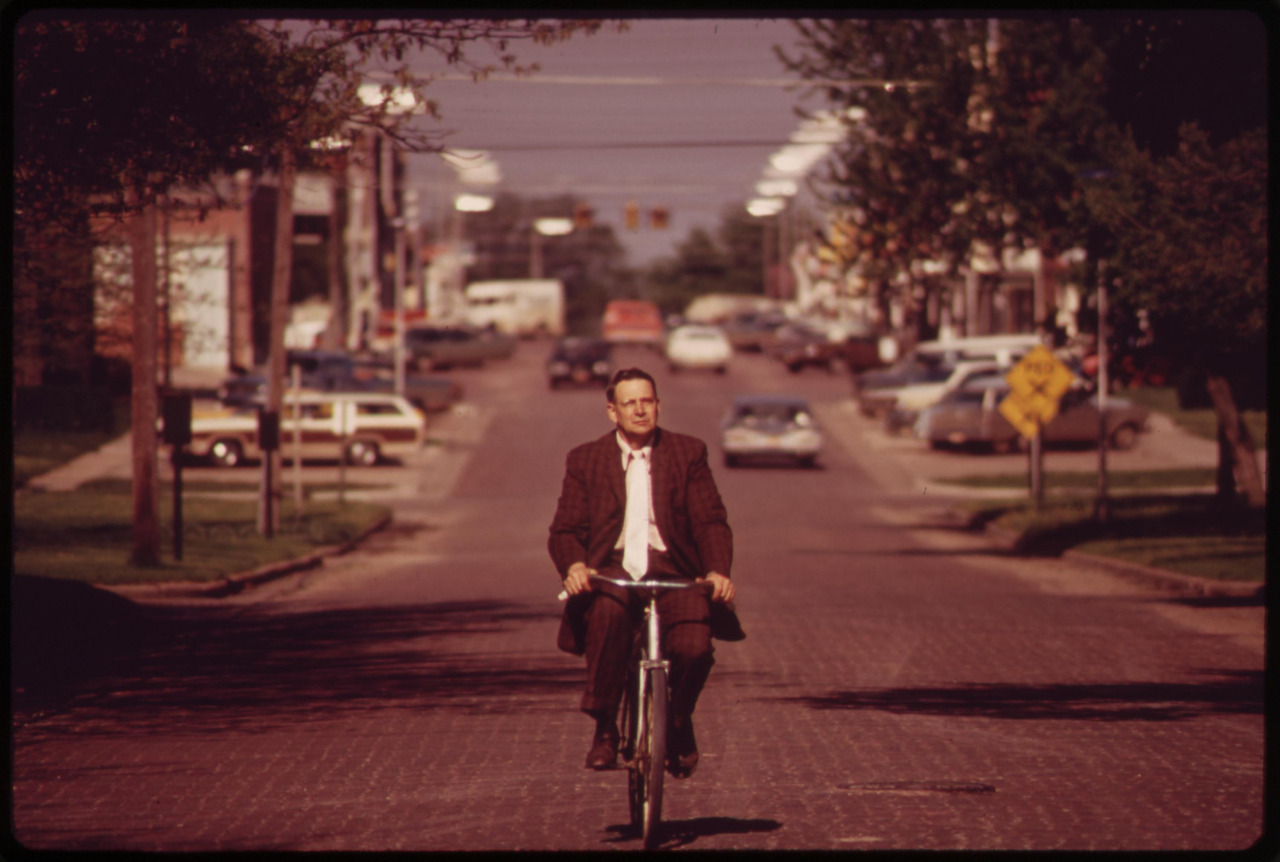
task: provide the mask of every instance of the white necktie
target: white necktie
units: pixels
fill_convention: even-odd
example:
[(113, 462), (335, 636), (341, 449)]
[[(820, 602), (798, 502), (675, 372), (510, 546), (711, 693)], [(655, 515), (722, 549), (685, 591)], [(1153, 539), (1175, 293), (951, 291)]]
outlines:
[(641, 580), (647, 571), (648, 564), (650, 488), (649, 473), (643, 452), (631, 452), (626, 473), (626, 503), (624, 519), (624, 544), (623, 567), (634, 580)]

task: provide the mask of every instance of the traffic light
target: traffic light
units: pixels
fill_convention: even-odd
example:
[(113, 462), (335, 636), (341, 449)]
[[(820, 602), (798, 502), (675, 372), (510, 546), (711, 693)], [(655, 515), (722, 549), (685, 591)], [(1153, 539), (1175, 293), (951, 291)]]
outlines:
[(639, 220), (640, 212), (638, 204), (633, 201), (629, 201), (624, 207), (624, 224), (627, 229), (632, 230), (636, 230), (639, 226)]
[(594, 215), (594, 211), (590, 206), (585, 203), (579, 203), (575, 205), (573, 219), (575, 229), (588, 229), (592, 226)]
[(650, 226), (654, 229), (665, 229), (668, 227), (669, 215), (668, 210), (664, 207), (654, 207), (650, 212)]

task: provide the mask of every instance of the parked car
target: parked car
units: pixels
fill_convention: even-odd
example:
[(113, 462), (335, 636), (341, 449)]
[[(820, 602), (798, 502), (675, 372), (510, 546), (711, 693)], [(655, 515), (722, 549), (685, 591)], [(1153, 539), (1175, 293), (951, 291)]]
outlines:
[[(951, 446), (979, 446), (1005, 452), (1025, 445), (1025, 440), (999, 411), (999, 404), (1011, 390), (1002, 375), (977, 378), (949, 393), (936, 404), (921, 413), (915, 425), (915, 434), (936, 449)], [(1096, 444), (1099, 430), (1099, 413), (1096, 393), (1080, 388), (1072, 388), (1065, 393), (1059, 403), (1059, 414), (1041, 430), (1046, 444)], [(1148, 430), (1149, 410), (1124, 399), (1109, 396), (1107, 400), (1107, 423), (1108, 447), (1122, 451), (1134, 446), (1139, 434)]]
[(809, 323), (801, 321), (791, 321), (777, 329), (768, 350), (769, 355), (780, 361), (793, 373), (797, 373), (810, 366), (815, 366), (833, 370), (835, 361), (843, 358), (845, 348), (842, 340), (832, 338), (830, 334)]
[(920, 383), (941, 382), (945, 378), (938, 370), (940, 366), (967, 360), (986, 360), (1010, 366), (1041, 342), (1039, 335), (1025, 333), (988, 336), (979, 336), (920, 342), (888, 368), (853, 372), (853, 389), (864, 414), (870, 416), (883, 415), (891, 405), (877, 395), (877, 391)]
[(905, 387), (913, 385), (945, 382), (954, 370), (939, 358), (909, 355), (887, 369), (863, 372), (854, 376), (854, 392), (861, 414), (870, 417), (885, 416), (896, 402), (897, 392)]
[(611, 345), (600, 338), (568, 337), (557, 342), (546, 363), (549, 387), (555, 389), (564, 384), (584, 384), (607, 385), (611, 379), (612, 371)]
[[(330, 392), (374, 392), (395, 393), (394, 373), (390, 366), (357, 357), (342, 351), (314, 350), (289, 350), (285, 358), (290, 377), (293, 366), (300, 367), (300, 384), (305, 389)], [(427, 412), (444, 410), (462, 400), (463, 390), (460, 384), (446, 377), (406, 374), (403, 394), (415, 406)], [(228, 406), (241, 406), (265, 401), (267, 377), (263, 371), (230, 376), (218, 388), (218, 399)]]
[(900, 387), (879, 390), (872, 400), (894, 398), (884, 417), (885, 430), (891, 433), (897, 433), (913, 426), (920, 412), (937, 402), (942, 396), (972, 380), (1000, 373), (1006, 374), (1012, 366), (1003, 366), (996, 362), (987, 360), (965, 360), (954, 363), (940, 365), (939, 369), (950, 369), (950, 374), (942, 381), (924, 381)]
[(726, 467), (734, 467), (746, 459), (786, 459), (803, 466), (814, 466), (823, 446), (823, 436), (806, 399), (780, 395), (750, 395), (736, 397), (721, 420), (721, 446)]
[[(296, 427), (300, 432), (302, 459), (345, 459), (352, 463), (369, 466), (386, 457), (402, 458), (419, 450), (425, 438), (426, 417), (401, 396), (379, 393), (347, 393), (301, 392), (285, 394), (280, 419), (280, 450), (285, 457), (294, 457), (293, 435)], [(206, 458), (217, 466), (232, 467), (262, 456), (258, 438), (259, 411), (254, 404), (193, 414), (192, 437), (188, 451), (197, 458)], [(301, 415), (298, 422), (294, 420), (295, 403)]]
[(411, 365), (422, 371), (450, 368), (456, 366), (479, 366), (490, 360), (507, 359), (514, 355), (517, 342), (515, 337), (492, 328), (475, 328), (463, 325), (449, 326), (420, 326), (407, 329), (404, 334), (406, 354)]
[(666, 358), (673, 373), (683, 369), (710, 368), (721, 374), (726, 372), (733, 350), (723, 331), (719, 327), (691, 324), (674, 329), (668, 336), (665, 347)]
[(883, 368), (886, 364), (881, 356), (880, 347), (880, 337), (868, 331), (857, 331), (846, 336), (843, 346), (843, 359), (850, 372), (854, 374), (869, 370)]
[(771, 342), (776, 331), (787, 322), (787, 318), (781, 312), (762, 312), (751, 311), (738, 314), (723, 324), (724, 331), (733, 349), (745, 352), (763, 352)]

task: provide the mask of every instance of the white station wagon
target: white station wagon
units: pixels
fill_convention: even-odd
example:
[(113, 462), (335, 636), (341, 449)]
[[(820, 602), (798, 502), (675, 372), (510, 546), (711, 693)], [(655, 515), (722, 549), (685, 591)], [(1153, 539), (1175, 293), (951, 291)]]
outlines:
[[(349, 463), (370, 466), (384, 457), (400, 458), (411, 455), (420, 449), (425, 439), (426, 419), (407, 399), (399, 395), (380, 393), (303, 392), (296, 395), (300, 419), (295, 423), (295, 393), (285, 393), (280, 420), (280, 450), (283, 457), (292, 459), (295, 449), (295, 425), (299, 431), (302, 459), (336, 459), (344, 455)], [(193, 413), (190, 453), (220, 466), (234, 467), (248, 459), (259, 459), (257, 405)]]

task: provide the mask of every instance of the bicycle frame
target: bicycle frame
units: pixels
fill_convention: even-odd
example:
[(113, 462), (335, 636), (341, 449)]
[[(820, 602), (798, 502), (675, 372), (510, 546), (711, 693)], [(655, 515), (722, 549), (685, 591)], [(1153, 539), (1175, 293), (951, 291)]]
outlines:
[(593, 574), (590, 579), (629, 589), (646, 589), (645, 623), (640, 643), (640, 655), (632, 666), (623, 712), (621, 751), (624, 755), (623, 765), (629, 770), (628, 799), (633, 827), (640, 829), (645, 849), (651, 849), (658, 844), (657, 834), (661, 813), (666, 753), (666, 727), (669, 691), (667, 681), (670, 662), (663, 657), (661, 642), (661, 622), (656, 600), (662, 590), (683, 589), (705, 585), (698, 581), (620, 580)]

